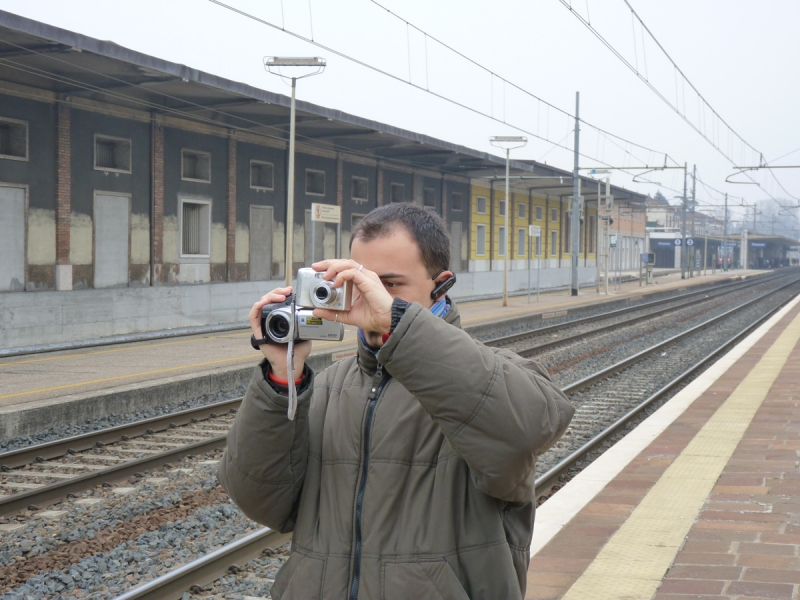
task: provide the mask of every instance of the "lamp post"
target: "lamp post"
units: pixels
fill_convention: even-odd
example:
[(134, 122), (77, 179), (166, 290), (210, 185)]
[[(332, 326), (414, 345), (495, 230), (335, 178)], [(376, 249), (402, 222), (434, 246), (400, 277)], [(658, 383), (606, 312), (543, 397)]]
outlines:
[(509, 247), (510, 225), (509, 215), (512, 209), (509, 190), (510, 150), (522, 147), (527, 144), (527, 138), (523, 136), (491, 136), (490, 143), (495, 146), (506, 150), (505, 198), (505, 229), (504, 252), (504, 273), (503, 296), (503, 306), (508, 306), (508, 278), (509, 262), (510, 258), (509, 253)]
[[(319, 57), (265, 57), (264, 62), (265, 69), (270, 73), (285, 78), (291, 79), (291, 97), (290, 120), (289, 152), (287, 186), (286, 237), (285, 264), (285, 275), (287, 287), (292, 285), (294, 206), (294, 179), (295, 173), (294, 164), (295, 156), (296, 102), (296, 80), (321, 73), (325, 69), (326, 60)], [(285, 75), (280, 71), (280, 67), (289, 68), (315, 68), (318, 70), (299, 76), (294, 75), (290, 76)]]

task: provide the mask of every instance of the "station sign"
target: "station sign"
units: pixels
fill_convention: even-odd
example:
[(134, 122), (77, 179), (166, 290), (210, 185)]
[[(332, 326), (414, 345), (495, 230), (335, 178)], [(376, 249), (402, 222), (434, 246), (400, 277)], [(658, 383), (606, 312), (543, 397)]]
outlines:
[(533, 225), (529, 225), (529, 236), (532, 237), (541, 237), (541, 227), (539, 226)]
[(610, 235), (609, 238), (609, 246), (612, 248), (616, 248), (617, 242), (617, 236), (615, 235)]
[(766, 248), (766, 245), (768, 245), (764, 242), (751, 242), (750, 246), (753, 248)]
[(339, 224), (341, 219), (341, 206), (319, 203), (312, 203), (311, 216), (311, 221), (319, 222)]
[(659, 247), (671, 247), (674, 245), (670, 242), (666, 241), (659, 241), (655, 244)]
[(675, 246), (679, 246), (678, 247), (682, 246), (682, 238), (675, 238), (673, 242)]
[(689, 247), (690, 247), (694, 246), (694, 242), (695, 243), (693, 238), (687, 238), (686, 241), (686, 246)]

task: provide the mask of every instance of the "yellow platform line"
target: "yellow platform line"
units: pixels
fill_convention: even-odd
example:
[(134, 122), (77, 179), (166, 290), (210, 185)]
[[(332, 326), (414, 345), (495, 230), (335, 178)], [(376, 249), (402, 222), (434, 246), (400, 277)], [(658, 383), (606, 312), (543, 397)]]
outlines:
[(800, 338), (800, 315), (798, 315), (681, 453), (636, 508), (628, 519), (610, 539), (584, 573), (567, 592), (562, 600), (650, 600), (656, 592), (720, 475)]

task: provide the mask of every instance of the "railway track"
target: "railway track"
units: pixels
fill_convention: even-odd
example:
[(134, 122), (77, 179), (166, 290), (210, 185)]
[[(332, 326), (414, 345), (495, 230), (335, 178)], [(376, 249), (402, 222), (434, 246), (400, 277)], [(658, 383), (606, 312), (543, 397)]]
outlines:
[[(0, 518), (29, 508), (38, 509), (99, 485), (123, 480), (150, 469), (175, 462), (184, 457), (208, 453), (225, 447), (225, 435), (242, 398), (227, 401), (170, 414), (0, 454)], [(532, 355), (556, 344), (560, 345), (613, 329), (617, 330), (693, 305), (698, 306), (698, 296), (702, 302), (718, 300), (733, 292), (740, 292), (756, 286), (767, 285), (782, 274), (722, 285), (710, 290), (693, 291), (668, 299), (616, 310), (599, 315), (569, 321), (530, 332), (493, 340), (490, 345), (517, 345), (546, 336), (559, 335), (559, 339), (554, 342), (536, 344), (517, 351), (524, 355)], [(596, 319), (615, 322), (592, 329), (592, 322)], [(662, 308), (665, 302), (671, 306)]]
[[(763, 293), (680, 334), (663, 341), (569, 385), (566, 390), (577, 407), (576, 416), (568, 434), (558, 445), (540, 459), (540, 466), (544, 472), (537, 480), (537, 494), (544, 497), (589, 454), (595, 453), (614, 436), (681, 385), (706, 364), (776, 310), (791, 297), (798, 282), (793, 279)], [(15, 481), (40, 485), (0, 499), (0, 514), (8, 514), (34, 506), (39, 507), (103, 483), (123, 479), (160, 465), (176, 462), (181, 456), (199, 455), (224, 447), (226, 430), (241, 399), (237, 399), (20, 450), (0, 455), (0, 481), (10, 481), (14, 472), (30, 472)], [(255, 565), (265, 560), (261, 554), (265, 548), (275, 548), (285, 543), (287, 536), (266, 530), (258, 530), (230, 544), (207, 553), (201, 558), (125, 594), (122, 598), (176, 598), (195, 585), (194, 590), (225, 575), (228, 582), (237, 568), (256, 557)], [(700, 349), (666, 366), (676, 347), (687, 349), (695, 344)], [(723, 326), (735, 318), (747, 320), (747, 330), (743, 324)], [(766, 315), (761, 303), (770, 298), (773, 304)], [(63, 475), (55, 479), (42, 478), (41, 472)], [(746, 288), (725, 286), (729, 292), (739, 293)], [(542, 351), (535, 345), (532, 352)]]
[[(556, 447), (539, 459), (545, 470), (535, 481), (539, 498), (546, 498), (579, 463), (652, 409), (689, 381), (701, 370), (779, 310), (800, 292), (800, 279), (794, 278), (775, 289), (721, 314), (570, 385), (564, 390), (576, 406), (576, 413), (568, 433)], [(120, 596), (118, 600), (157, 600), (177, 598), (188, 589), (195, 589), (218, 579), (223, 575), (242, 571), (239, 566), (258, 558), (265, 549), (277, 547), (286, 542), (288, 536), (266, 528), (262, 528), (158, 578), (132, 589)], [(697, 351), (691, 354), (678, 352), (691, 346), (698, 347)], [(731, 319), (739, 319), (740, 323), (733, 323)]]

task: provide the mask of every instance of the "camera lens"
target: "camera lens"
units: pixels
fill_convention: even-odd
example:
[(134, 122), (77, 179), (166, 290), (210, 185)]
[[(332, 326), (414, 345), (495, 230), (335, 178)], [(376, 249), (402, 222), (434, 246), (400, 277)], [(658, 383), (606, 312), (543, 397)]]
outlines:
[(268, 334), (276, 341), (283, 341), (289, 335), (291, 327), (286, 315), (278, 313), (278, 314), (272, 313), (268, 323)]
[(335, 305), (339, 294), (339, 290), (333, 287), (333, 283), (329, 281), (323, 281), (314, 288), (313, 292), (312, 303), (316, 306), (323, 308), (330, 306)]
[(329, 289), (325, 286), (321, 285), (316, 288), (314, 292), (317, 299), (321, 302), (327, 301), (330, 295)]

